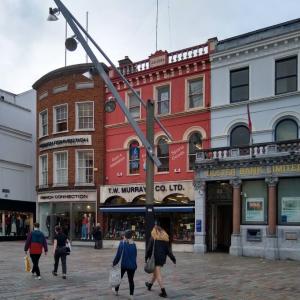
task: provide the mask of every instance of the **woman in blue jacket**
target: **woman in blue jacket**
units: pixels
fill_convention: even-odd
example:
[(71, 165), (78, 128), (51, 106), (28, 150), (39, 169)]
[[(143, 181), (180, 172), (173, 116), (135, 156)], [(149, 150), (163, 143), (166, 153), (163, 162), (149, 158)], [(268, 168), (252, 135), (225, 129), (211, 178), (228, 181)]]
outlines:
[[(121, 267), (121, 277), (122, 279), (126, 271), (127, 273), (128, 279), (131, 299), (133, 299), (134, 289), (134, 277), (135, 271), (137, 268), (136, 257), (137, 259), (137, 249), (135, 244), (133, 240), (132, 239), (132, 231), (130, 230), (126, 230), (125, 233), (124, 238), (125, 239), (120, 242), (117, 253), (115, 257), (113, 262), (113, 266), (117, 265), (121, 258), (122, 256)], [(113, 288), (114, 291), (116, 295), (118, 295), (119, 287), (118, 285), (117, 287)]]

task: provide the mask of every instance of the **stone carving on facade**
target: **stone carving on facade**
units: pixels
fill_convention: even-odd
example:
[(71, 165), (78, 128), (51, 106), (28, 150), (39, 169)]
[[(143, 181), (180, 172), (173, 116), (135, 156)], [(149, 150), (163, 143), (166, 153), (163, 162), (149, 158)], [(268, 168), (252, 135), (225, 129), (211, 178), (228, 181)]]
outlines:
[(232, 188), (239, 188), (242, 182), (242, 181), (241, 179), (237, 177), (238, 178), (234, 178), (230, 180), (230, 184), (234, 187)]
[(265, 182), (267, 183), (269, 187), (276, 186), (278, 182), (278, 177), (274, 177), (273, 176), (265, 178)]
[(206, 182), (204, 181), (194, 181), (193, 184), (195, 190), (198, 191), (201, 196), (203, 196), (205, 194)]

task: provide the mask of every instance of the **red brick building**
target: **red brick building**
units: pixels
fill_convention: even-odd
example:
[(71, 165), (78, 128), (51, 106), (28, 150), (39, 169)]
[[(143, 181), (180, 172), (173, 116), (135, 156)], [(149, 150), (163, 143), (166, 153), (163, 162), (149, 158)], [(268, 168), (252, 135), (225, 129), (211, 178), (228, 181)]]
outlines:
[[(163, 164), (160, 168), (155, 168), (154, 208), (156, 217), (167, 230), (175, 243), (184, 244), (191, 244), (185, 249), (192, 249), (194, 238), (194, 189), (193, 184), (195, 155), (196, 149), (206, 148), (210, 147), (210, 68), (209, 53), (213, 44), (209, 42), (204, 44), (170, 53), (158, 51), (145, 60), (134, 63), (127, 57), (119, 62), (119, 69), (124, 74), (131, 85), (144, 101), (148, 99), (153, 99), (155, 104), (155, 114), (172, 136), (173, 141), (169, 141), (163, 130), (156, 123), (154, 141), (156, 154)], [(140, 140), (128, 122), (121, 109), (117, 106), (116, 111), (105, 114), (105, 139), (106, 143), (105, 182), (101, 188), (100, 197), (100, 209), (104, 217), (105, 239), (112, 240), (119, 240), (120, 232), (130, 227), (136, 234), (136, 240), (144, 240), (145, 184), (145, 173), (146, 152)], [(136, 98), (128, 89), (121, 78), (114, 71), (110, 69), (110, 77), (129, 110), (144, 133), (146, 124), (146, 111)], [(106, 89), (106, 100), (113, 96)]]
[(50, 235), (53, 225), (60, 224), (72, 239), (90, 239), (92, 230), (97, 220), (97, 209), (99, 205), (99, 188), (104, 182), (103, 178), (104, 158), (104, 142), (103, 105), (105, 88), (102, 80), (97, 77), (88, 79), (82, 75), (89, 70), (92, 64), (79, 64), (58, 69), (50, 72), (39, 79), (33, 86), (37, 93), (37, 169), (38, 219), (44, 232)]

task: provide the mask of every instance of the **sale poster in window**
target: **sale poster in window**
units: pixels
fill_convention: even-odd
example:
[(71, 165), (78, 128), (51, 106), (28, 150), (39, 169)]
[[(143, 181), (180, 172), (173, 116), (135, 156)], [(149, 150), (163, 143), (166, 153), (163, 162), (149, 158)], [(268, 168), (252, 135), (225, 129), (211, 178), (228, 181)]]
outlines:
[(283, 220), (288, 223), (289, 222), (300, 222), (300, 197), (282, 197), (281, 200), (281, 214), (282, 220)]
[(246, 198), (246, 221), (255, 222), (263, 222), (264, 220), (264, 198)]

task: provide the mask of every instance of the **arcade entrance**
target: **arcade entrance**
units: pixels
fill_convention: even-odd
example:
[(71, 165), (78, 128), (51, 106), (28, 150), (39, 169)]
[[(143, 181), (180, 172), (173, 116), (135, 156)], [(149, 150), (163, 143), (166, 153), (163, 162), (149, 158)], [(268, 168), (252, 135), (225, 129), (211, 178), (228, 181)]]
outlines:
[(215, 251), (228, 252), (230, 247), (231, 242), (232, 226), (232, 186), (227, 182), (212, 182), (207, 184), (207, 192), (206, 215), (206, 231), (207, 233), (206, 238), (207, 250), (211, 252)]

